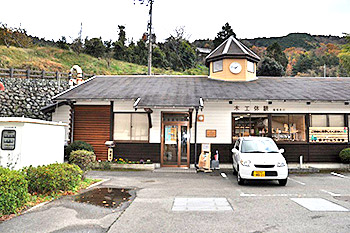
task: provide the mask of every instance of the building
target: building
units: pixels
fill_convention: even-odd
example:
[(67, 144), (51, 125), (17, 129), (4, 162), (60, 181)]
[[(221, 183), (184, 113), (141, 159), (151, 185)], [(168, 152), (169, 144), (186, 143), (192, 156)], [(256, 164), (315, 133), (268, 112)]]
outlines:
[(260, 58), (235, 38), (231, 37), (209, 54), (206, 61), (210, 69), (209, 76), (141, 76), (137, 75), (125, 76), (96, 76), (82, 84), (64, 92), (54, 98), (57, 107), (47, 107), (53, 112), (53, 120), (70, 123), (69, 140), (83, 140), (92, 144), (99, 160), (107, 159), (107, 148), (103, 142), (110, 140), (116, 141), (114, 156), (132, 160), (149, 159), (164, 166), (187, 166), (197, 161), (201, 143), (211, 143), (212, 154), (218, 149), (221, 162), (230, 163), (232, 144), (238, 136), (268, 136), (273, 138), (280, 148), (285, 148), (285, 156), (288, 162), (297, 162), (301, 154), (304, 158), (304, 162), (339, 162), (338, 153), (344, 148), (349, 146), (349, 140), (350, 78), (268, 77), (256, 77), (256, 65)]

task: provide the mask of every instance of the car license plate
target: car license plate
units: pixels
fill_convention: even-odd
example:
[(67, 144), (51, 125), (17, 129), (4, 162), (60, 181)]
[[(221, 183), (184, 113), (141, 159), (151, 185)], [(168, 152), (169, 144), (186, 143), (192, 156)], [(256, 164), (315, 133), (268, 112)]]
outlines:
[(265, 177), (265, 171), (254, 171), (253, 176), (258, 177)]

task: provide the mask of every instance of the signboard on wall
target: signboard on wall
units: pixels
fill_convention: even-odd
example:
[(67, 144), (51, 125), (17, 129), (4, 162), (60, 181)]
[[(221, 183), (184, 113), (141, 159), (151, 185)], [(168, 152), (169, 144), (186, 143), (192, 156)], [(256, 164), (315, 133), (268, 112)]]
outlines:
[(208, 137), (215, 138), (216, 136), (216, 130), (212, 129), (207, 129), (206, 132), (206, 137)]
[(348, 142), (348, 128), (346, 127), (310, 127), (309, 130), (309, 141), (315, 143), (343, 143)]

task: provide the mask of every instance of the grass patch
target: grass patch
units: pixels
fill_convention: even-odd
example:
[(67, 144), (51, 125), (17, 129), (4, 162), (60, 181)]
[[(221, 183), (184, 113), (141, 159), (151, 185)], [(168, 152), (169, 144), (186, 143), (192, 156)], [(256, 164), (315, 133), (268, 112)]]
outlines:
[[(78, 65), (82, 68), (83, 72), (87, 74), (106, 75), (147, 74), (147, 66), (144, 66), (117, 60), (111, 59), (109, 67), (106, 59), (92, 57), (86, 54), (77, 54), (71, 51), (52, 47), (41, 47), (23, 48), (0, 46), (0, 68), (9, 68), (26, 69), (51, 71), (68, 72), (73, 65)], [(167, 69), (157, 68), (152, 67), (152, 73), (156, 74), (179, 75), (183, 74), (198, 75), (208, 75), (208, 68), (201, 65), (200, 66), (186, 70), (182, 72), (179, 72)]]
[(74, 195), (88, 187), (93, 184), (102, 181), (99, 179), (93, 179), (85, 178), (80, 184), (78, 187), (73, 190), (62, 192), (64, 191), (56, 192), (52, 192), (48, 194), (39, 194), (37, 193), (29, 194), (29, 201), (22, 207), (18, 209), (16, 214), (4, 215), (0, 216), (0, 222), (11, 219), (12, 218), (19, 215), (30, 208), (42, 203), (60, 198), (60, 197), (70, 195)]

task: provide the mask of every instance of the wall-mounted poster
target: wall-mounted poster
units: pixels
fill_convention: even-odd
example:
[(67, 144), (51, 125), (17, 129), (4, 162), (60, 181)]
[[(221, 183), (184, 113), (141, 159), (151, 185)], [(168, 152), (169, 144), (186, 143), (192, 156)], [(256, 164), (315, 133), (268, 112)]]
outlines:
[(309, 130), (309, 140), (310, 142), (319, 143), (343, 143), (348, 142), (348, 128), (346, 127), (310, 127)]
[(165, 144), (177, 144), (177, 126), (171, 126), (167, 125), (169, 126), (165, 126)]

